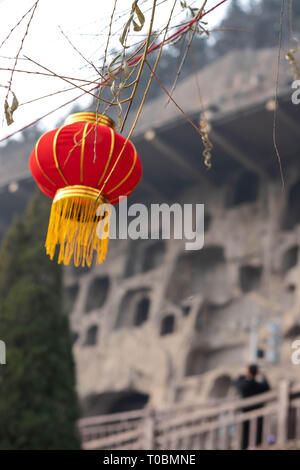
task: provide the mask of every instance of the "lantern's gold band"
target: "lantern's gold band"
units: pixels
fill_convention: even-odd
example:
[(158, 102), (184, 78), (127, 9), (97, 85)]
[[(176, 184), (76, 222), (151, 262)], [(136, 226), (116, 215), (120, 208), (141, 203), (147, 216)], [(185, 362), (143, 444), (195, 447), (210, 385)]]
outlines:
[(91, 112), (78, 112), (80, 113), (75, 113), (68, 116), (63, 124), (68, 125), (77, 122), (83, 122), (96, 123), (101, 125), (105, 125), (113, 129), (115, 129), (116, 126), (114, 121), (110, 118), (109, 117), (102, 114)]
[(89, 199), (94, 201), (98, 200), (100, 204), (107, 202), (106, 198), (102, 195), (99, 195), (99, 190), (91, 187), (79, 185), (72, 185), (74, 186), (69, 186), (59, 189), (56, 193), (54, 198), (53, 203), (57, 202), (59, 200), (66, 198), (82, 198)]

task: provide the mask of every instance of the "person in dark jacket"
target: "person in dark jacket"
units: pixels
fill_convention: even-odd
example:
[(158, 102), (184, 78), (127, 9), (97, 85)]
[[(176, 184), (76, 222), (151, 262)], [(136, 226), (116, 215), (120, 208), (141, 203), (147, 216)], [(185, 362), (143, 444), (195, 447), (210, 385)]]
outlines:
[[(246, 367), (244, 374), (239, 376), (235, 384), (241, 398), (247, 398), (269, 391), (270, 387), (268, 382), (266, 378), (261, 372), (256, 364), (251, 364)], [(242, 436), (241, 449), (247, 449), (249, 444), (249, 435), (250, 423), (248, 419), (247, 421), (243, 422)], [(260, 445), (262, 441), (263, 418), (259, 417), (257, 420), (256, 445)], [(260, 403), (255, 405), (250, 406), (242, 408), (242, 412), (247, 412), (261, 408), (264, 405)], [(260, 381), (256, 380), (257, 376), (260, 376), (261, 380)]]

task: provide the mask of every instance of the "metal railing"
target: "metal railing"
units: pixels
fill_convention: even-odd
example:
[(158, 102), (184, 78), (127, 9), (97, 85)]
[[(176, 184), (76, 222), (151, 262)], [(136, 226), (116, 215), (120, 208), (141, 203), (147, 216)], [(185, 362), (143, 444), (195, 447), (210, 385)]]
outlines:
[[(210, 405), (203, 406), (198, 404), (175, 406), (163, 411), (149, 408), (140, 410), (100, 416), (82, 419), (78, 422), (84, 449), (132, 449), (195, 450), (255, 448), (268, 442), (273, 442), (278, 446), (282, 446), (289, 440), (300, 439), (300, 384), (292, 386), (287, 382), (283, 380), (277, 390), (272, 391), (246, 399), (239, 399), (232, 401), (224, 401)], [(245, 445), (245, 432), (247, 436)]]

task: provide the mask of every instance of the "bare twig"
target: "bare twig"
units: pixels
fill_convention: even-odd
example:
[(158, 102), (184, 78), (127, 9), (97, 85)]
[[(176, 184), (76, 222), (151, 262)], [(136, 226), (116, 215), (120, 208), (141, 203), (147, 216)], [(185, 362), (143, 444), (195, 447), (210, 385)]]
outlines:
[(88, 60), (79, 50), (71, 41), (67, 35), (64, 32), (60, 26), (59, 25), (59, 29), (61, 33), (65, 38), (71, 46), (80, 56), (84, 60), (92, 67), (101, 78), (103, 81), (104, 77), (96, 67), (93, 62)]
[(186, 119), (192, 126), (201, 137), (202, 139), (204, 136), (204, 134), (202, 130), (198, 128), (185, 112), (180, 106), (173, 98), (168, 91), (164, 86), (152, 69), (149, 63), (147, 61), (146, 63), (151, 71), (152, 71), (154, 77), (162, 89), (167, 95), (174, 104), (183, 115)]
[(36, 8), (36, 4), (39, 3), (36, 1), (30, 8), (30, 9), (26, 11), (26, 12), (16, 24), (10, 31), (8, 35), (5, 38), (0, 45), (0, 49), (1, 48), (15, 30), (22, 22), (25, 17), (31, 12), (33, 8)]
[(202, 132), (201, 136), (204, 147), (203, 155), (205, 164), (207, 168), (211, 168), (211, 152), (213, 148), (213, 145), (208, 136), (209, 130), (209, 125), (206, 118), (206, 114), (204, 105), (200, 89), (199, 79), (195, 62), (192, 47), (191, 45), (190, 50), (190, 54), (193, 67), (194, 71), (194, 75), (196, 84), (197, 92), (201, 110), (200, 128)]
[(58, 78), (73, 86), (90, 95), (94, 98), (97, 98), (97, 96), (90, 91), (89, 90), (85, 90), (80, 86), (75, 84), (68, 79), (60, 75), (59, 75), (52, 71), (48, 68), (40, 64), (27, 56), (25, 56), (28, 60), (36, 65), (50, 73), (53, 77)]
[[(35, 13), (37, 7), (39, 2), (39, 0), (37, 0), (33, 6), (32, 9), (31, 15), (27, 24), (26, 29), (21, 41), (18, 51), (16, 55), (14, 64), (10, 75), (8, 88), (4, 103), (5, 113), (6, 114), (9, 107), (8, 102), (9, 93), (11, 92), (12, 80), (13, 80), (14, 70), (16, 68), (19, 56), (22, 50), (26, 36), (28, 35), (29, 28)], [(12, 118), (9, 122), (9, 124), (13, 122)], [(15, 99), (15, 94), (14, 97)]]
[(277, 126), (278, 104), (278, 92), (279, 82), (280, 66), (281, 52), (282, 42), (283, 24), (283, 20), (285, 5), (285, 0), (281, 0), (280, 24), (278, 43), (277, 65), (276, 69), (275, 88), (275, 98), (274, 96), (275, 104), (273, 124), (273, 143), (278, 162), (283, 192), (285, 188), (285, 185), (282, 166), (281, 159), (277, 143)]
[[(182, 70), (184, 64), (188, 53), (197, 30), (195, 27), (190, 35), (187, 46), (186, 45), (185, 51), (179, 66), (175, 79), (170, 92), (170, 97), (174, 93), (178, 80)], [(202, 14), (208, 0), (204, 0), (204, 1), (195, 18), (200, 19), (202, 16)], [(169, 97), (166, 105), (168, 105), (170, 101)]]

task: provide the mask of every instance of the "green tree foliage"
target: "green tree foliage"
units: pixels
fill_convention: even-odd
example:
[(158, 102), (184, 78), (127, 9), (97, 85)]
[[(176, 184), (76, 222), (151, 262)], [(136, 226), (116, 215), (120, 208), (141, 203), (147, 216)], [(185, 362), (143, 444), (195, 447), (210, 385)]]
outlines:
[(62, 300), (62, 267), (49, 260), (44, 251), (44, 245), (50, 208), (48, 199), (40, 194), (36, 194), (28, 208), (23, 221), (15, 221), (3, 242), (0, 255), (0, 338), (5, 341), (7, 350), (6, 365), (0, 366), (0, 449), (78, 449), (80, 446), (76, 428), (76, 421), (78, 417), (78, 407), (75, 389), (75, 376), (71, 348), (71, 341), (67, 315), (63, 313)]

